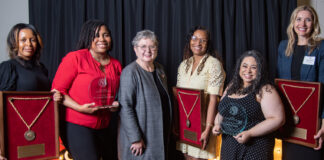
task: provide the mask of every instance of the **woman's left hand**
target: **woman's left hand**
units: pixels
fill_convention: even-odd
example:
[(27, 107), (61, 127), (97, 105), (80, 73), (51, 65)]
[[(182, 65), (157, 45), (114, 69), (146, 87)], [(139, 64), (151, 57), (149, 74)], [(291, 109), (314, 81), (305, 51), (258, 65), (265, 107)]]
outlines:
[(242, 144), (247, 142), (251, 137), (251, 135), (249, 131), (244, 131), (240, 133), (235, 136), (233, 136), (237, 141), (237, 142)]
[(59, 102), (59, 103), (62, 102), (63, 98), (62, 94), (57, 90), (56, 89), (52, 89), (51, 92), (54, 93), (53, 97), (54, 101)]
[(133, 155), (134, 154), (135, 156), (139, 156), (143, 154), (144, 152), (145, 146), (145, 144), (142, 138), (140, 141), (132, 143), (132, 144), (130, 148), (130, 149)]
[(200, 140), (202, 143), (203, 144), (202, 149), (205, 150), (208, 143), (210, 131), (209, 129), (205, 129), (204, 132), (202, 132)]
[(324, 123), (323, 125), (324, 119), (322, 119), (322, 126), (315, 136), (314, 137), (315, 140), (318, 140), (318, 145), (315, 149), (314, 147), (315, 150), (320, 150), (322, 147), (323, 142), (324, 138)]

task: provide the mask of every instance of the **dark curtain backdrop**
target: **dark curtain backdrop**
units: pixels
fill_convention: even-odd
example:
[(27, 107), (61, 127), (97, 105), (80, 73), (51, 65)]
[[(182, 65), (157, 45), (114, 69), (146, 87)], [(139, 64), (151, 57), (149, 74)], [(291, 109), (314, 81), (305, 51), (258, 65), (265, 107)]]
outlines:
[(157, 61), (163, 64), (168, 74), (170, 86), (176, 85), (177, 68), (182, 60), (182, 54), (185, 41), (185, 36), (191, 28), (196, 25), (200, 25), (204, 26), (211, 32), (212, 42), (214, 47), (219, 53), (222, 58), (228, 81), (231, 76), (236, 60), (245, 50), (256, 49), (262, 52), (267, 60), (269, 68), (270, 77), (275, 77), (275, 70), (278, 44), (281, 40), (286, 39), (286, 29), (289, 22), (289, 18), (291, 13), (296, 6), (296, 0), (29, 0), (29, 13), (30, 23), (35, 25), (39, 29), (45, 45), (41, 59), (48, 69), (50, 78), (52, 79), (62, 58), (69, 52), (75, 49), (76, 44), (82, 24), (89, 19), (99, 19), (105, 21), (108, 25), (112, 32), (113, 44), (113, 49), (109, 54), (118, 59), (125, 66), (136, 59), (131, 42), (132, 39), (138, 31), (145, 29), (150, 29), (156, 33), (160, 41), (159, 52)]

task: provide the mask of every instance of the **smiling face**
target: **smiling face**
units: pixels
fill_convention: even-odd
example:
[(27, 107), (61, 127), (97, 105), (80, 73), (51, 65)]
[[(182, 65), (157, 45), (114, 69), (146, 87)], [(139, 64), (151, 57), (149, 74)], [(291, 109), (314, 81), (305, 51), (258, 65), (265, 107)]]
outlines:
[(312, 16), (310, 12), (306, 10), (303, 10), (298, 12), (294, 23), (294, 30), (296, 33), (298, 37), (304, 37), (308, 38), (310, 36), (313, 29), (313, 21)]
[(240, 70), (239, 74), (241, 78), (243, 81), (243, 86), (246, 87), (250, 85), (252, 81), (256, 79), (257, 75), (257, 70), (258, 72), (257, 65), (256, 61), (254, 57), (248, 56), (243, 59), (240, 66)]
[(201, 30), (196, 30), (191, 38), (190, 43), (190, 48), (193, 53), (193, 55), (197, 55), (201, 56), (205, 54), (207, 49), (207, 41), (208, 41), (207, 37), (207, 33), (205, 31)]
[(32, 59), (32, 58), (35, 53), (37, 46), (37, 39), (35, 35), (34, 35), (32, 30), (30, 29), (21, 29), (18, 35), (18, 53), (17, 55), (22, 58), (26, 60), (28, 60)]
[(157, 46), (155, 42), (148, 38), (144, 38), (144, 39), (139, 40), (136, 46), (134, 46), (134, 50), (136, 54), (137, 58), (137, 60), (141, 61), (143, 63), (153, 63), (153, 62), (157, 56)]
[(111, 47), (111, 37), (108, 30), (106, 26), (105, 27), (104, 25), (99, 28), (99, 31), (96, 31), (96, 35), (91, 44), (90, 51), (96, 53), (106, 53)]

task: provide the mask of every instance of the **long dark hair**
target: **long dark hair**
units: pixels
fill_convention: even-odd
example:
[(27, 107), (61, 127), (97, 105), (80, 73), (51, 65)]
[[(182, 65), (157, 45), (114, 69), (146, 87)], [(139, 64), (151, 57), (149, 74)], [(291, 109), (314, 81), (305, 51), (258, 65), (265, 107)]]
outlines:
[[(229, 84), (229, 88), (227, 90), (227, 95), (236, 94), (242, 95), (250, 93), (258, 94), (262, 97), (262, 87), (267, 84), (271, 84), (271, 82), (269, 81), (265, 62), (263, 57), (261, 53), (255, 50), (251, 50), (243, 53), (237, 61), (236, 63), (235, 70), (233, 77)], [(257, 66), (257, 73), (256, 78), (252, 81), (251, 85), (245, 88), (243, 86), (243, 81), (239, 74), (240, 72), (240, 67), (243, 60), (243, 59), (247, 57), (252, 57), (255, 59)]]
[[(93, 19), (86, 21), (82, 26), (79, 37), (78, 42), (76, 48), (76, 50), (85, 49), (90, 49), (92, 42), (99, 32), (100, 27), (105, 25), (108, 31), (110, 36), (111, 36), (111, 33), (108, 27), (103, 21), (97, 20), (91, 20)], [(111, 46), (109, 50), (113, 49), (112, 48)]]
[(12, 59), (16, 58), (18, 57), (19, 43), (19, 34), (22, 29), (30, 29), (33, 33), (33, 34), (36, 38), (37, 44), (35, 52), (33, 56), (32, 55), (32, 60), (33, 60), (37, 63), (35, 64), (39, 64), (40, 54), (41, 56), (41, 50), (43, 47), (43, 45), (41, 37), (35, 26), (34, 26), (31, 24), (19, 23), (13, 26), (8, 34), (7, 39), (7, 45), (9, 53), (9, 57)]

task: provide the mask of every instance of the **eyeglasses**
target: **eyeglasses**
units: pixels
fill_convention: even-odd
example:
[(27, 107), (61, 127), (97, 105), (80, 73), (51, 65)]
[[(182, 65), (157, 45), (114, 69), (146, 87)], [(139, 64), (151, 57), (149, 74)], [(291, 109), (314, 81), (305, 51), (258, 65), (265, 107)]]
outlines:
[(198, 36), (193, 36), (192, 35), (191, 40), (194, 42), (207, 43), (207, 39), (203, 39), (196, 37)]
[(143, 50), (147, 51), (149, 49), (152, 51), (156, 51), (157, 50), (157, 46), (156, 45), (152, 46), (149, 46), (144, 45), (140, 46), (136, 46), (142, 49)]

